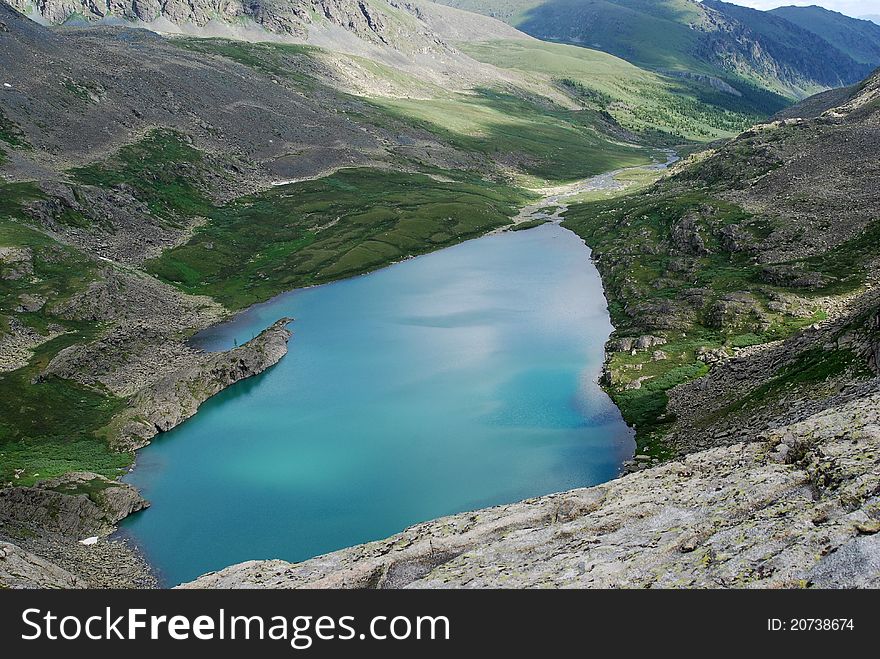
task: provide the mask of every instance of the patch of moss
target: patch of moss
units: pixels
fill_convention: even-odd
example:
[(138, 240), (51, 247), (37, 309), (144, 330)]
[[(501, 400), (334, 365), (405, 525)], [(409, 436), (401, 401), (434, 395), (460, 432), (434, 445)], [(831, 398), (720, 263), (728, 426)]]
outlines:
[(529, 197), (514, 188), (484, 182), (475, 178), (446, 182), (423, 175), (366, 169), (349, 169), (325, 178), (283, 186), (239, 200), (206, 213), (210, 220), (184, 245), (171, 249), (144, 265), (150, 273), (189, 292), (210, 295), (235, 310), (263, 300), (285, 290), (340, 279), (376, 269), (397, 260), (448, 246), (507, 224)]
[(49, 489), (52, 491), (71, 496), (79, 496), (84, 495), (94, 502), (100, 504), (102, 499), (102, 494), (109, 489), (121, 487), (119, 483), (113, 481), (94, 478), (95, 479), (64, 483)]
[(0, 140), (13, 147), (24, 148), (31, 148), (21, 128), (7, 117), (0, 107)]
[(175, 225), (180, 223), (180, 219), (208, 214), (213, 207), (199, 184), (204, 164), (203, 154), (192, 146), (188, 138), (181, 133), (168, 129), (156, 129), (149, 133), (144, 139), (121, 148), (111, 160), (71, 170), (70, 174), (80, 183), (107, 188), (124, 185), (134, 190), (155, 217)]

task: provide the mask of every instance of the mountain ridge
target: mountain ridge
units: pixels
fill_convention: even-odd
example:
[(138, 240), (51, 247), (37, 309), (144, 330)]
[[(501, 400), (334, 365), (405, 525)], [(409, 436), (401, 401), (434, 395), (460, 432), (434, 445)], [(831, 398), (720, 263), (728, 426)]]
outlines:
[(802, 99), (825, 88), (851, 84), (867, 76), (873, 67), (857, 61), (821, 37), (776, 15), (712, 0), (702, 3), (691, 0), (438, 0), (443, 3), (497, 17), (536, 37), (597, 48), (655, 70), (676, 70), (718, 76), (740, 90), (749, 83)]
[(859, 62), (876, 66), (880, 64), (880, 26), (873, 22), (854, 18), (815, 5), (807, 7), (788, 6), (770, 10), (769, 13), (779, 16), (821, 37)]

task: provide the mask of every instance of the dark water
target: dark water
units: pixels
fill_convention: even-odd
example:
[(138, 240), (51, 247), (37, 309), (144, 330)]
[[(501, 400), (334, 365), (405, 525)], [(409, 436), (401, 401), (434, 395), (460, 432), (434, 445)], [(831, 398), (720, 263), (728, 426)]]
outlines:
[(417, 521), (609, 480), (632, 453), (634, 443), (616, 408), (596, 384), (610, 325), (599, 277), (580, 238), (555, 224), (531, 230), (486, 237), (396, 265), (369, 275), (281, 296), (197, 337), (206, 350), (219, 350), (247, 340), (281, 316), (295, 317), (289, 354), (272, 370), (236, 385), (209, 400), (194, 417), (141, 451), (129, 482), (141, 488), (153, 507), (126, 520), (124, 531), (133, 537), (170, 585), (240, 561), (271, 558), (298, 560), (392, 534)]

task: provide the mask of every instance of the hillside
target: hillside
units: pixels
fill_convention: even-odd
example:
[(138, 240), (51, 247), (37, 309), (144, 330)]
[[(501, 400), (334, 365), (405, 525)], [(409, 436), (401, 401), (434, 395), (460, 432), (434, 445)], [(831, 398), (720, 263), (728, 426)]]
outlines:
[[(594, 49), (534, 40), (490, 18), (427, 3), (365, 4), (336, 0), (318, 15), (290, 3), (234, 5), (224, 31), (247, 17), (267, 42), (207, 36), (219, 20), (211, 4), (165, 2), (162, 9), (198, 34), (167, 34), (110, 23), (122, 18), (161, 20), (137, 2), (108, 18), (90, 2), (94, 21), (75, 16), (51, 0), (39, 6), (63, 27), (38, 25), (0, 1), (0, 442), (0, 586), (7, 585), (3, 560), (38, 573), (41, 585), (143, 586), (151, 583), (136, 555), (110, 540), (87, 558), (77, 539), (102, 533), (145, 502), (114, 480), (132, 464), (136, 450), (190, 416), (215, 392), (274, 365), (286, 352), (287, 318), (227, 353), (203, 353), (187, 343), (193, 334), (279, 292), (346, 278), (508, 227), (539, 191), (658, 158), (657, 147), (728, 139), (783, 104), (780, 98), (707, 73), (667, 76)], [(835, 531), (827, 546), (856, 552), (872, 523), (872, 462), (854, 462), (852, 445), (873, 452), (877, 437), (867, 426), (877, 388), (877, 221), (878, 75), (865, 82), (811, 99), (681, 165), (670, 176), (631, 194), (573, 199), (564, 222), (588, 242), (602, 276), (617, 333), (608, 348), (605, 385), (638, 435), (640, 455), (633, 469), (710, 448), (717, 452), (690, 459), (707, 474), (682, 490), (681, 508), (720, 503), (701, 494), (710, 486), (731, 495), (729, 535), (746, 532), (751, 501), (736, 498), (758, 484), (775, 532), (826, 511)], [(815, 553), (823, 534), (792, 540), (776, 585), (813, 578), (797, 557)], [(647, 497), (654, 477), (680, 485), (681, 462), (609, 486)], [(597, 502), (595, 490), (560, 504), (577, 519)], [(539, 540), (556, 497), (526, 515)], [(810, 479), (833, 494), (805, 508), (802, 485)], [(821, 419), (829, 434), (809, 438), (811, 419)], [(702, 551), (692, 583), (705, 583)], [(608, 519), (631, 522), (628, 512), (614, 509)], [(521, 508), (498, 528), (519, 524)], [(37, 525), (34, 510), (54, 513)], [(840, 456), (829, 468), (821, 455)], [(522, 548), (499, 545), (499, 555)]]
[(876, 66), (880, 63), (880, 26), (868, 20), (855, 19), (837, 12), (831, 11), (818, 6), (802, 7), (790, 6), (776, 8), (769, 12), (819, 36), (858, 62)]
[[(139, 392), (166, 376), (172, 354), (187, 365), (194, 357), (184, 338), (229, 312), (285, 290), (374, 269), (398, 258), (438, 248), (504, 225), (532, 193), (510, 185), (571, 180), (649, 160), (649, 150), (632, 142), (640, 138), (711, 139), (734, 133), (749, 115), (717, 112), (695, 99), (684, 106), (665, 80), (603, 53), (570, 49), (570, 87), (561, 86), (558, 72), (492, 65), (493, 56), (520, 42), (528, 55), (531, 39), (482, 43), (482, 64), (463, 52), (475, 88), (455, 92), (370, 59), (294, 44), (163, 37), (148, 31), (111, 27), (43, 28), (0, 3), (0, 63), (5, 72), (0, 107), (0, 147), (3, 295), (0, 386), (10, 407), (0, 428), (0, 482), (29, 481), (79, 468), (111, 475), (132, 456), (113, 452), (102, 436), (120, 434), (116, 419)], [(26, 410), (45, 406), (66, 416), (25, 424)], [(392, 208), (394, 229), (368, 214), (375, 204)], [(459, 219), (439, 232), (438, 227), (451, 209)], [(284, 219), (311, 207), (300, 224)], [(412, 213), (422, 219), (415, 232), (408, 226)], [(354, 218), (323, 229), (335, 217)], [(87, 372), (66, 378), (81, 363)], [(376, 251), (375, 232), (386, 235)], [(338, 185), (356, 192), (340, 196)]]
[[(628, 420), (635, 423), (643, 450), (659, 455), (674, 454), (750, 436), (766, 426), (799, 421), (838, 399), (876, 386), (875, 326), (870, 320), (880, 255), (877, 237), (878, 201), (876, 191), (880, 75), (876, 74), (825, 109), (828, 99), (805, 103), (786, 112), (789, 118), (758, 126), (713, 151), (699, 155), (641, 194), (571, 208), (565, 222), (591, 245), (607, 289), (618, 340), (612, 342), (606, 369), (607, 386)], [(660, 353), (636, 349), (624, 339), (644, 335), (660, 336)]]
[(880, 60), (868, 64), (842, 51), (832, 43), (811, 32), (772, 13), (755, 11), (713, 0), (702, 3), (687, 0), (442, 0), (446, 4), (500, 18), (537, 38), (586, 46), (609, 52), (639, 65), (660, 71), (668, 71), (720, 78), (746, 95), (754, 94), (752, 86), (801, 99), (824, 88), (841, 86), (861, 80)]

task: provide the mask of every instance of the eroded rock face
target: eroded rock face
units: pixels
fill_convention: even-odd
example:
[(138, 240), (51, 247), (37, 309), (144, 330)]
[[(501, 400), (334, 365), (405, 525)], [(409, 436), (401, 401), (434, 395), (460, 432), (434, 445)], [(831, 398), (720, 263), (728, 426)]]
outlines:
[(880, 542), (877, 535), (880, 510), (880, 394), (875, 394), (741, 444), (701, 452), (600, 485), (422, 523), (386, 540), (350, 548), (297, 564), (280, 561), (253, 561), (202, 576), (184, 588), (409, 587), (804, 587), (809, 586), (880, 587)]
[(85, 472), (73, 472), (61, 477), (43, 481), (32, 487), (13, 487), (0, 489), (0, 520), (5, 524), (17, 525), (78, 540), (89, 536), (109, 533), (117, 522), (134, 512), (141, 510), (149, 505), (133, 486), (104, 478), (96, 474)]
[(48, 22), (60, 25), (75, 15), (90, 21), (114, 19), (151, 25), (163, 20), (162, 27), (183, 26), (204, 27), (213, 22), (233, 24), (249, 21), (269, 31), (283, 35), (304, 36), (317, 17), (354, 33), (363, 38), (386, 42), (385, 35), (387, 19), (379, 10), (365, 2), (350, 0), (253, 0), (246, 2), (239, 0), (107, 0), (95, 2), (90, 0), (11, 0), (10, 4), (23, 12), (33, 10)]

